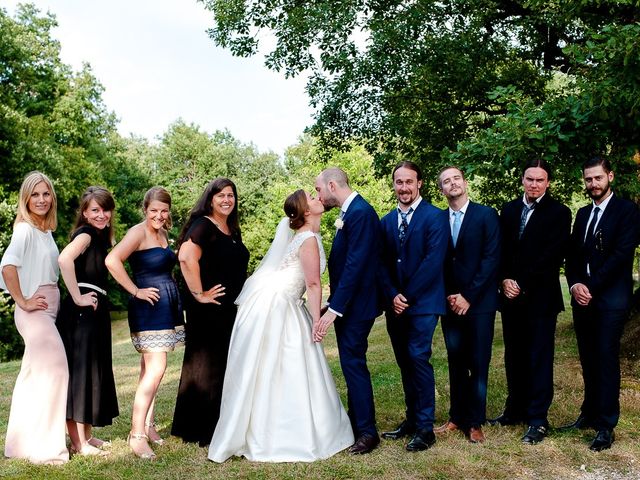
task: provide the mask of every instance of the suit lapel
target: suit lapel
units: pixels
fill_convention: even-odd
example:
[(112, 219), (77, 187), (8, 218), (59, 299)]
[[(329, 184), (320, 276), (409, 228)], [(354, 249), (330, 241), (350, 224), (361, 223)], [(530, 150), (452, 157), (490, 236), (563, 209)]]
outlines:
[(460, 239), (464, 236), (466, 231), (468, 227), (472, 222), (474, 217), (475, 204), (470, 201), (466, 211), (462, 217), (462, 223), (460, 227), (460, 230), (458, 234), (458, 241), (455, 248), (457, 249), (457, 245), (460, 245)]

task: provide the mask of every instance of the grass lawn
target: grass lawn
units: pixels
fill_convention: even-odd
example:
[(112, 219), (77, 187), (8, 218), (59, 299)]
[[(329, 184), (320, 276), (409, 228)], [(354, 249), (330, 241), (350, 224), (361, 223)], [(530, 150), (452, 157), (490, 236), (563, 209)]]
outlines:
[[(505, 479), (520, 478), (582, 478), (586, 479), (623, 478), (640, 478), (640, 364), (624, 363), (621, 400), (622, 413), (613, 449), (599, 453), (590, 452), (587, 448), (594, 432), (554, 433), (541, 444), (534, 446), (522, 445), (519, 440), (525, 427), (486, 427), (487, 443), (473, 446), (459, 433), (438, 439), (436, 446), (428, 451), (416, 453), (405, 452), (403, 441), (382, 441), (380, 447), (370, 454), (357, 457), (341, 453), (327, 460), (308, 464), (259, 464), (236, 458), (221, 465), (206, 460), (207, 450), (169, 436), (175, 398), (179, 379), (183, 350), (169, 354), (169, 366), (160, 389), (157, 408), (157, 421), (161, 435), (168, 438), (164, 446), (154, 447), (158, 457), (155, 462), (139, 460), (130, 453), (125, 441), (129, 428), (131, 406), (138, 373), (139, 357), (130, 342), (126, 320), (116, 320), (113, 324), (114, 373), (116, 377), (121, 415), (112, 426), (96, 430), (96, 436), (112, 441), (111, 454), (108, 458), (73, 457), (67, 465), (59, 467), (34, 466), (24, 461), (0, 459), (0, 478), (40, 479), (144, 479), (151, 478), (174, 479), (226, 478), (280, 479), (315, 478), (339, 479), (356, 478), (412, 479), (423, 478), (445, 479), (470, 478)], [(384, 320), (379, 318), (371, 332), (368, 360), (374, 385), (378, 426), (381, 431), (393, 428), (403, 419), (404, 406), (399, 374), (387, 335)], [(582, 396), (582, 381), (569, 311), (560, 316), (556, 338), (555, 397), (549, 416), (552, 425), (566, 424), (577, 416)], [(501, 326), (498, 318), (490, 374), (488, 416), (495, 416), (501, 412), (506, 393)], [(434, 340), (433, 357), (437, 386), (436, 423), (445, 422), (448, 410), (448, 378), (446, 356), (442, 334), (439, 326)], [(14, 361), (0, 364), (0, 448), (3, 452), (11, 393), (21, 363)], [(345, 399), (345, 386), (339, 367), (334, 335), (325, 342), (325, 350), (341, 394)]]

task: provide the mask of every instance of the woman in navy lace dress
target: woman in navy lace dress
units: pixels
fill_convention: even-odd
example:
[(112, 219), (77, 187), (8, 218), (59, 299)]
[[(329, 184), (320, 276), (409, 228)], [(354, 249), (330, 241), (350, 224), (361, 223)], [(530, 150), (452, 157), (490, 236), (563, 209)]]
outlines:
[[(128, 441), (133, 453), (139, 457), (149, 459), (155, 457), (148, 441), (158, 444), (163, 443), (155, 428), (154, 417), (154, 400), (166, 368), (166, 353), (173, 350), (176, 344), (184, 341), (183, 323), (178, 290), (171, 273), (176, 263), (176, 256), (169, 246), (167, 231), (170, 227), (171, 196), (163, 187), (154, 187), (145, 194), (143, 205), (146, 220), (130, 229), (122, 240), (107, 257), (106, 264), (113, 277), (131, 295), (128, 311), (131, 336), (135, 349), (141, 353), (141, 372), (134, 400), (131, 430)], [(128, 259), (134, 279), (129, 278), (123, 263)]]

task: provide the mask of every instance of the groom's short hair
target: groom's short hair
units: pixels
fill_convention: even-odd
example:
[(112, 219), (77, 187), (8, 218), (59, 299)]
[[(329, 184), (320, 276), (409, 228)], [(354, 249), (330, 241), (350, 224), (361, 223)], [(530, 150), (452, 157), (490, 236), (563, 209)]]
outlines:
[(331, 181), (335, 182), (338, 186), (343, 187), (349, 187), (349, 181), (346, 173), (341, 169), (337, 167), (332, 167), (324, 170), (321, 175), (325, 183)]

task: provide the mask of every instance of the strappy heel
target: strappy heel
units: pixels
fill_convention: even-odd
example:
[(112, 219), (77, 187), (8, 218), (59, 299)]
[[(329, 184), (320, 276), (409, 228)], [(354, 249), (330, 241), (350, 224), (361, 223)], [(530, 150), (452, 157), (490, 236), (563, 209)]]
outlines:
[(143, 440), (147, 443), (149, 439), (147, 435), (143, 433), (136, 433), (130, 432), (127, 438), (127, 442), (132, 451), (138, 458), (152, 460), (156, 458), (155, 453), (151, 452), (152, 453), (147, 452), (139, 453), (133, 448), (131, 444), (131, 440), (137, 440), (135, 441)]
[(149, 423), (145, 423), (145, 427), (147, 428), (147, 434), (150, 438), (149, 432), (150, 434), (149, 429), (153, 427), (154, 431), (158, 437), (157, 439), (153, 439), (149, 438), (149, 439), (153, 444), (158, 445), (163, 445), (164, 443), (164, 439), (160, 438), (159, 434), (157, 432), (156, 428), (156, 424), (155, 422), (151, 422)]

